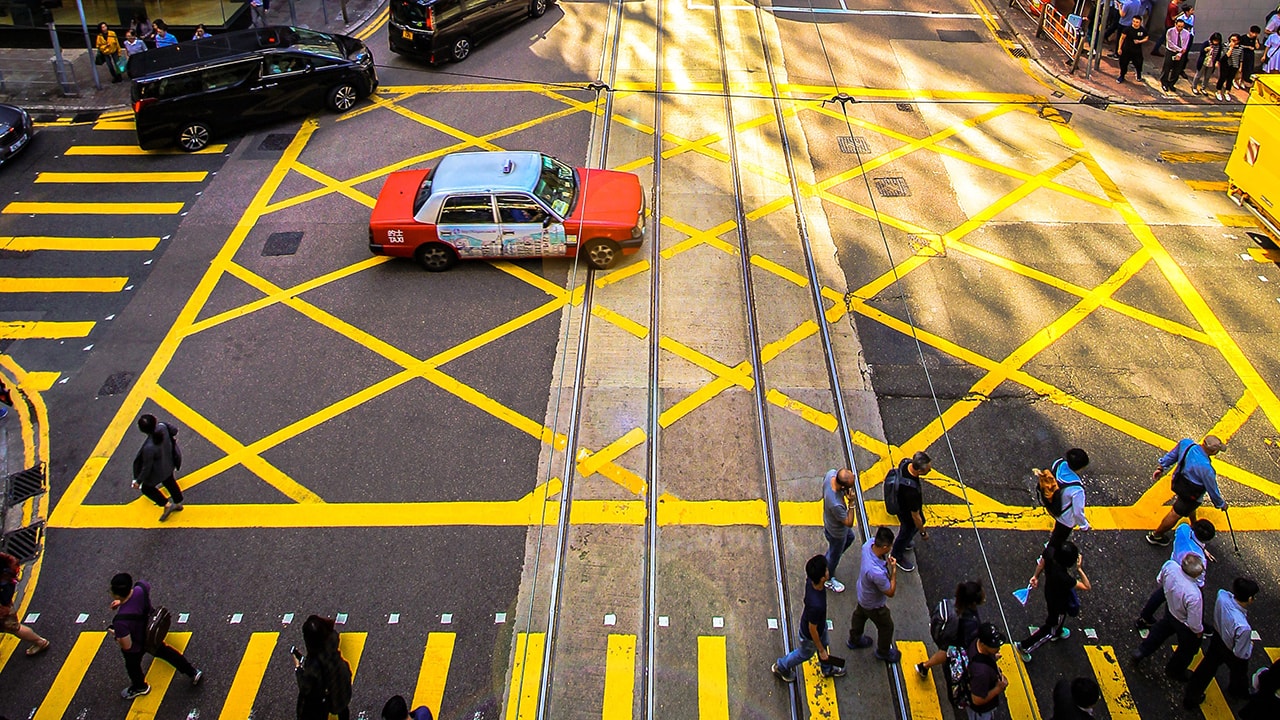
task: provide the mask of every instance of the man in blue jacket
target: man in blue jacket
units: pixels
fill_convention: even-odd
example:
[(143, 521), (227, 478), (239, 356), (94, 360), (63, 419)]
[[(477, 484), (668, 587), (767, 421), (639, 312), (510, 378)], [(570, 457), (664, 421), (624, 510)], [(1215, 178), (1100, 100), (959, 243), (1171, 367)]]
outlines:
[(1216, 473), (1209, 459), (1224, 449), (1225, 445), (1221, 439), (1209, 434), (1200, 444), (1189, 438), (1183, 439), (1168, 453), (1162, 457), (1152, 476), (1152, 481), (1158, 481), (1170, 468), (1174, 469), (1171, 484), (1175, 497), (1172, 507), (1156, 529), (1146, 535), (1146, 541), (1153, 545), (1167, 546), (1173, 541), (1168, 532), (1183, 516), (1193, 523), (1196, 519), (1195, 514), (1206, 492), (1215, 508), (1225, 511), (1228, 505), (1222, 497), (1218, 486)]

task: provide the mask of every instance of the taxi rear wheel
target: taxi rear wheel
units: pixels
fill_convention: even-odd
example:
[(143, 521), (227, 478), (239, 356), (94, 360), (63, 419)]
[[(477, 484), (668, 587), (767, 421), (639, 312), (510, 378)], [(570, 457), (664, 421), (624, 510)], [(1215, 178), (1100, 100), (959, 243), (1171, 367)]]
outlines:
[(620, 248), (616, 242), (606, 239), (594, 239), (587, 242), (583, 247), (583, 252), (587, 261), (593, 268), (603, 270), (611, 266), (616, 260), (620, 254)]
[(437, 243), (432, 243), (421, 246), (415, 253), (415, 258), (424, 269), (431, 272), (440, 272), (448, 270), (457, 263), (458, 257), (455, 251), (450, 247)]

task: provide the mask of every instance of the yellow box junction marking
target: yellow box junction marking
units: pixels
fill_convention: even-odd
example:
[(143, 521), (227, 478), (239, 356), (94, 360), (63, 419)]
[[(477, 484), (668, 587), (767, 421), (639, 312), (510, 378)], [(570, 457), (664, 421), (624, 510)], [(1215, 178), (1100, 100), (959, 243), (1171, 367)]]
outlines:
[(225, 702), (219, 716), (219, 720), (242, 720), (251, 716), (254, 704), (267, 668), (277, 644), (279, 632), (255, 632), (251, 636), (235, 674)]
[(511, 672), (511, 682), (506, 705), (506, 720), (532, 720), (536, 719), (541, 679), (541, 668), (545, 644), (545, 633), (517, 633)]
[(620, 720), (633, 717), (635, 676), (636, 672), (635, 658), (636, 648), (636, 636), (631, 634), (620, 634), (612, 633), (608, 635), (602, 713), (602, 720)]
[(698, 720), (729, 720), (726, 640), (725, 636), (698, 636), (698, 643)]
[(431, 710), (433, 717), (439, 717), (456, 639), (456, 633), (430, 632), (428, 636), (410, 709), (425, 705)]
[(29, 321), (19, 321), (17, 322), (0, 322), (0, 339), (60, 339), (79, 338), (87, 336), (95, 326), (95, 322)]

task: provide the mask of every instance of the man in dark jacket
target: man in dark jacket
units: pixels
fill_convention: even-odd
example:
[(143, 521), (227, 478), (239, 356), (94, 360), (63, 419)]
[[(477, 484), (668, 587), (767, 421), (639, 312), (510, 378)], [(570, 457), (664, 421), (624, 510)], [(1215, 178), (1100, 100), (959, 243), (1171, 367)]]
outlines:
[(1094, 716), (1094, 706), (1100, 701), (1100, 687), (1092, 678), (1082, 677), (1073, 679), (1062, 678), (1055, 686), (1053, 696), (1054, 701), (1052, 720), (1091, 720)]
[[(175, 472), (181, 468), (182, 458), (176, 439), (177, 429), (165, 423), (158, 423), (154, 415), (144, 414), (138, 419), (138, 429), (148, 437), (136, 455), (133, 466), (133, 486), (163, 509), (160, 521), (165, 521), (174, 512), (183, 510), (183, 494), (175, 478)], [(167, 499), (158, 486), (162, 486), (170, 493)]]
[(928, 540), (923, 513), (922, 483), (921, 478), (931, 472), (931, 457), (922, 451), (914, 453), (912, 457), (901, 461), (898, 468), (898, 473), (901, 480), (898, 486), (898, 510), (897, 517), (900, 527), (891, 551), (899, 569), (905, 572), (914, 572), (915, 564), (906, 558), (906, 552), (914, 547), (913, 540), (917, 532), (922, 539)]

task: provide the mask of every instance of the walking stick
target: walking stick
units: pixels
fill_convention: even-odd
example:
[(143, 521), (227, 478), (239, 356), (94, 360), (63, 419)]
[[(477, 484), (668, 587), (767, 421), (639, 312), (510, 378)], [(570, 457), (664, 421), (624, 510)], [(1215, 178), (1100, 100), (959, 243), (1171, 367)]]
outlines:
[(1235, 532), (1230, 519), (1229, 508), (1228, 506), (1224, 511), (1229, 529), (1233, 541), (1234, 551), (1238, 556), (1240, 552)]

